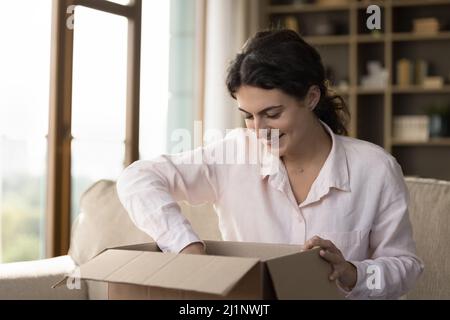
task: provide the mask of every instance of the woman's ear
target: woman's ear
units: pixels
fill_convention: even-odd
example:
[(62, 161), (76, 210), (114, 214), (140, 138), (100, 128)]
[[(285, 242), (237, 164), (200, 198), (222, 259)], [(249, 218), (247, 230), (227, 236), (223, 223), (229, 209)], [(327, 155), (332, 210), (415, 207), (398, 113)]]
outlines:
[(307, 108), (311, 111), (313, 111), (316, 107), (319, 101), (320, 101), (321, 93), (319, 87), (316, 85), (312, 85), (308, 90), (305, 101)]

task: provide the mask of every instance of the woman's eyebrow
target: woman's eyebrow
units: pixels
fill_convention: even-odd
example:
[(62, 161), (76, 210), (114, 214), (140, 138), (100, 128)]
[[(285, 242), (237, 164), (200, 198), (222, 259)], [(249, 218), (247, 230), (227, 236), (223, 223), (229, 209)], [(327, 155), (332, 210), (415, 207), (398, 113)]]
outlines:
[[(279, 106), (271, 106), (264, 109), (258, 112), (258, 114), (262, 114), (266, 112), (271, 110), (276, 109), (283, 107), (282, 105), (277, 105)], [(250, 113), (243, 109), (239, 107), (238, 109), (243, 112), (248, 113), (246, 114), (250, 114)]]

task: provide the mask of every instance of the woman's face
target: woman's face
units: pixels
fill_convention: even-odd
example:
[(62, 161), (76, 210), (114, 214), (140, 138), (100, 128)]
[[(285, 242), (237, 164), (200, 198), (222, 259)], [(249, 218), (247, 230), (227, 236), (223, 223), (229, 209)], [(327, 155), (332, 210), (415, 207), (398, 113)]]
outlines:
[(320, 97), (320, 92), (314, 88), (310, 89), (304, 101), (300, 101), (294, 97), (289, 95), (278, 89), (267, 90), (251, 86), (241, 86), (235, 95), (239, 106), (239, 110), (243, 113), (247, 129), (254, 129), (261, 139), (265, 138), (264, 132), (259, 131), (266, 128), (268, 141), (277, 137), (271, 137), (270, 129), (279, 129), (279, 156), (284, 156), (299, 153), (299, 149), (308, 139), (308, 132), (314, 132), (313, 126), (317, 124), (317, 119), (312, 110)]

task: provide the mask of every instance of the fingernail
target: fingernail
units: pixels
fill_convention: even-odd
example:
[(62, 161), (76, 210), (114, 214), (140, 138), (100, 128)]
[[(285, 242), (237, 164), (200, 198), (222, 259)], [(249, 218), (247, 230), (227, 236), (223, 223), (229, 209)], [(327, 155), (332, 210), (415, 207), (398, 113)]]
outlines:
[(321, 256), (325, 255), (325, 251), (321, 250), (320, 253), (320, 255), (323, 255)]

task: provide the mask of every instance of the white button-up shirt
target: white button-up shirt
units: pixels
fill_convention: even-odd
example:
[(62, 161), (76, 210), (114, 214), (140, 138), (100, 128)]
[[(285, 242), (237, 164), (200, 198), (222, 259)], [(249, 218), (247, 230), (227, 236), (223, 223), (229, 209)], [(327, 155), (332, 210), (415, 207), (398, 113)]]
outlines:
[[(416, 256), (415, 245), (408, 213), (408, 193), (400, 167), (394, 158), (383, 149), (371, 143), (334, 134), (326, 124), (322, 123), (332, 139), (332, 148), (305, 201), (298, 205), (292, 191), (285, 166), (279, 158), (265, 154), (262, 161), (220, 162), (220, 156), (237, 146), (248, 145), (248, 131), (244, 129), (233, 130), (225, 139), (202, 148), (178, 154), (164, 155), (154, 159), (137, 161), (127, 168), (118, 179), (117, 186), (119, 198), (135, 224), (154, 239), (163, 251), (178, 252), (190, 243), (201, 241), (181, 212), (177, 201), (184, 200), (191, 204), (213, 203), (219, 219), (219, 227), (223, 240), (272, 243), (301, 244), (316, 235), (332, 241), (348, 261), (357, 267), (357, 283), (351, 292), (346, 292), (348, 298), (397, 298), (410, 290), (423, 270), (422, 261)], [(267, 168), (267, 159), (273, 163)]]

